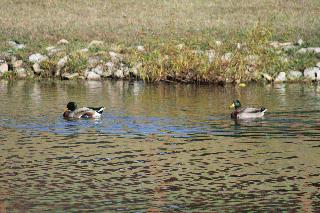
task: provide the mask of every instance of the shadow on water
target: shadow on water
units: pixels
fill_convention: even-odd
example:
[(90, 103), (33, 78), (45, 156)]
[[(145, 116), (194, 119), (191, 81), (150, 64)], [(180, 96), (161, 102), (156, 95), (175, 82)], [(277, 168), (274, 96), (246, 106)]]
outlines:
[[(118, 211), (132, 212), (243, 211), (320, 211), (319, 184), (320, 169), (318, 161), (320, 154), (319, 128), (320, 91), (316, 85), (249, 85), (245, 88), (163, 84), (151, 85), (138, 82), (38, 82), (19, 81), (15, 83), (0, 80), (0, 142), (0, 185), (0, 211), (26, 211), (31, 212), (56, 211), (95, 211), (99, 212)], [(106, 110), (101, 120), (66, 120), (61, 117), (66, 103), (71, 100), (76, 100), (79, 105), (105, 106)], [(240, 99), (244, 105), (263, 106), (269, 109), (264, 118), (248, 121), (231, 121), (228, 105), (235, 99)]]

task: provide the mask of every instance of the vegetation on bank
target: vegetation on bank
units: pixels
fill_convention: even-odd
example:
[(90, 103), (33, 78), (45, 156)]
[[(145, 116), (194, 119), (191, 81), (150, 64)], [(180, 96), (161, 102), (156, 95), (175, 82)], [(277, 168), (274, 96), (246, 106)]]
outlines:
[[(319, 60), (318, 51), (307, 51), (301, 55), (300, 48), (320, 46), (319, 25), (320, 2), (316, 0), (304, 2), (281, 0), (260, 1), (254, 0), (223, 1), (200, 0), (195, 3), (193, 0), (179, 0), (169, 1), (143, 0), (139, 1), (127, 0), (93, 0), (89, 1), (81, 0), (70, 1), (60, 0), (41, 1), (31, 0), (26, 1), (18, 0), (12, 1), (4, 0), (3, 5), (7, 6), (0, 16), (0, 63), (7, 63), (9, 72), (2, 74), (2, 78), (10, 78), (25, 77), (29, 78), (96, 79), (110, 78), (141, 79), (148, 81), (168, 81), (210, 83), (261, 81), (273, 81), (282, 72), (287, 73), (292, 70), (303, 73), (306, 68), (315, 67)], [(41, 53), (47, 59), (32, 63), (28, 58), (35, 53)], [(16, 41), (16, 44), (26, 44), (25, 48), (12, 48), (7, 41)], [(68, 39), (68, 43), (56, 43), (62, 39)], [(89, 44), (92, 40), (101, 41), (93, 45)]]
[[(292, 70), (303, 73), (306, 68), (315, 66), (320, 60), (320, 54), (316, 51), (307, 51), (302, 40), (290, 43), (284, 43), (272, 41), (273, 36), (272, 28), (258, 24), (239, 37), (234, 37), (225, 42), (213, 40), (207, 43), (181, 43), (173, 41), (165, 43), (148, 43), (144, 46), (109, 45), (101, 41), (92, 41), (86, 48), (82, 48), (67, 41), (61, 42), (55, 46), (50, 46), (38, 53), (31, 56), (27, 48), (11, 48), (2, 55), (0, 59), (8, 64), (12, 72), (3, 73), (2, 78), (43, 78), (80, 79), (99, 80), (104, 78), (139, 79), (147, 81), (170, 81), (189, 83), (236, 83), (254, 81), (274, 81), (281, 72), (287, 73)], [(34, 62), (32, 57), (41, 57)], [(299, 75), (295, 80), (301, 80)], [(301, 50), (306, 50), (303, 54)]]
[[(130, 79), (141, 79), (147, 81), (162, 81), (192, 83), (235, 83), (255, 81), (271, 81), (276, 80), (279, 73), (286, 73), (293, 71), (302, 73), (292, 80), (298, 81), (307, 67), (315, 67), (320, 60), (319, 52), (305, 48), (303, 41), (283, 43), (272, 41), (273, 36), (272, 28), (257, 23), (253, 28), (244, 33), (241, 37), (237, 36), (230, 37), (228, 41), (219, 41), (213, 40), (207, 43), (203, 43), (170, 41), (166, 43), (148, 43), (143, 46), (110, 45), (100, 41), (92, 41), (86, 48), (82, 48), (67, 41), (61, 42), (57, 45), (48, 47), (40, 53), (30, 55), (28, 48), (11, 48), (2, 54), (0, 59), (8, 64), (8, 72), (10, 66), (12, 72), (3, 73), (2, 78), (46, 78), (79, 79), (99, 80), (105, 78)], [(33, 57), (41, 57), (34, 61)]]

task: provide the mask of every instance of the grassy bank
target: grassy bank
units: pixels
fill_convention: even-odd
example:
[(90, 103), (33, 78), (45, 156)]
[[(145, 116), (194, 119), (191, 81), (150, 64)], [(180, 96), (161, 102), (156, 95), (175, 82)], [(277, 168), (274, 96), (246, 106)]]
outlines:
[[(129, 0), (76, 0), (72, 1), (62, 0), (47, 0), (43, 1), (29, 0), (2, 0), (3, 9), (0, 15), (0, 52), (7, 52), (24, 61), (24, 68), (32, 70), (34, 65), (28, 61), (28, 56), (37, 52), (48, 55), (47, 46), (56, 46), (59, 39), (67, 39), (69, 44), (62, 47), (57, 47), (58, 53), (52, 55), (40, 64), (40, 68), (44, 71), (38, 77), (52, 77), (61, 58), (68, 57), (68, 61), (60, 71), (58, 77), (65, 73), (77, 73), (83, 77), (85, 72), (94, 67), (89, 62), (94, 57), (98, 57), (100, 62), (94, 66), (100, 66), (104, 73), (107, 69), (106, 62), (111, 61), (116, 64), (116, 69), (125, 68), (135, 75), (127, 74), (126, 78), (136, 77), (149, 81), (210, 82), (236, 82), (259, 81), (265, 73), (273, 79), (282, 71), (297, 70), (302, 72), (305, 68), (314, 66), (319, 60), (319, 54), (310, 53), (306, 54), (298, 54), (299, 47), (320, 46), (320, 1), (316, 0), (303, 1), (285, 0), (273, 0), (267, 1), (253, 0), (221, 1), (201, 0), (197, 1), (189, 0), (143, 0), (139, 1)], [(298, 39), (303, 39), (304, 43), (292, 48), (276, 48), (271, 45), (272, 41), (290, 42), (294, 45)], [(8, 44), (7, 40), (14, 40), (27, 45), (23, 50), (13, 50)], [(91, 40), (99, 40), (104, 41), (103, 45), (91, 46), (87, 52), (78, 51), (87, 47)], [(109, 53), (111, 51), (121, 55), (121, 60), (115, 63)], [(143, 45), (145, 50), (141, 51), (137, 50), (136, 45)], [(139, 68), (138, 73), (131, 70)]]
[(271, 0), (267, 1), (255, 0), (196, 0), (115, 0), (75, 0), (71, 1), (63, 0), (1, 0), (0, 30), (1, 40), (14, 39), (35, 47), (44, 43), (57, 41), (64, 38), (70, 41), (87, 42), (94, 40), (103, 40), (110, 43), (122, 43), (131, 44), (144, 43), (151, 40), (164, 41), (171, 39), (175, 40), (186, 39), (204, 43), (209, 42), (214, 38), (219, 40), (223, 39), (227, 40), (232, 35), (240, 33), (249, 29), (258, 21), (263, 25), (271, 23), (272, 27), (275, 31), (274, 39), (295, 41), (300, 37), (312, 43), (320, 44), (319, 32), (320, 26), (320, 1), (316, 0), (301, 1), (291, 0)]
[[(314, 80), (314, 75), (317, 79), (319, 71), (320, 51), (309, 50), (304, 43), (297, 43), (272, 41), (274, 31), (270, 27), (258, 24), (244, 32), (240, 38), (236, 36), (224, 42), (213, 40), (205, 44), (198, 44), (188, 40), (184, 42), (172, 40), (161, 43), (157, 41), (147, 43), (143, 46), (129, 46), (118, 44), (108, 44), (101, 41), (95, 41), (86, 44), (86, 48), (81, 47), (76, 43), (54, 44), (48, 48), (41, 50), (42, 55), (39, 53), (30, 55), (28, 48), (19, 50), (11, 48), (0, 57), (11, 69), (6, 72), (5, 78), (13, 78), (21, 76), (35, 78), (50, 78), (99, 80), (105, 78), (128, 79), (140, 79), (153, 82), (158, 81), (193, 83), (237, 83), (255, 81), (264, 81), (271, 82), (277, 78), (281, 72), (285, 75), (292, 71), (298, 72), (298, 76), (291, 80), (295, 81), (304, 80)], [(315, 67), (317, 71), (311, 71), (309, 79), (302, 78), (305, 69)], [(41, 61), (34, 61), (30, 58), (36, 55), (40, 55)]]

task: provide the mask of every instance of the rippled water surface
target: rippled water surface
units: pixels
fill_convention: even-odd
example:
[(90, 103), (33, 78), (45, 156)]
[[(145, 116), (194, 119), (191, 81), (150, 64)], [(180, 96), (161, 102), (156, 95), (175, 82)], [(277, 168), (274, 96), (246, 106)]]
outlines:
[[(210, 212), (233, 211), (293, 211), (320, 212), (320, 86), (291, 84), (283, 85), (250, 85), (245, 88), (163, 84), (154, 85), (137, 82), (56, 82), (0, 81), (0, 212), (87, 212)], [(101, 120), (89, 120), (67, 121), (61, 117), (67, 101), (75, 100), (81, 106), (106, 106), (105, 112)], [(230, 119), (229, 104), (236, 98), (240, 99), (244, 105), (257, 106), (264, 105), (268, 110), (264, 119), (244, 122), (235, 122)]]

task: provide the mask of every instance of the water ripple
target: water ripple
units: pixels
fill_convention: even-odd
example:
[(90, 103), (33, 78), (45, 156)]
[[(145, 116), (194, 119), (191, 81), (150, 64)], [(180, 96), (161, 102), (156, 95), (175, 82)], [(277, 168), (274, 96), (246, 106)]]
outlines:
[[(163, 85), (153, 86), (137, 83), (96, 82), (85, 84), (63, 82), (52, 84), (42, 82), (26, 83), (21, 82), (7, 86), (15, 91), (14, 96), (4, 92), (0, 93), (0, 106), (2, 110), (0, 118), (0, 185), (0, 210), (38, 212), (50, 211), (61, 212), (192, 212), (293, 211), (318, 212), (320, 204), (319, 185), (320, 167), (318, 161), (320, 154), (318, 97), (315, 89), (307, 85), (302, 86), (261, 87), (257, 85), (241, 89), (229, 88), (222, 89), (208, 86), (190, 87), (182, 85)], [(106, 105), (106, 111), (101, 120), (88, 120), (66, 121), (61, 116), (61, 112), (67, 100), (78, 100), (81, 104)], [(239, 97), (247, 104), (265, 105), (269, 109), (264, 119), (245, 121), (234, 121), (230, 119), (230, 110), (226, 107), (232, 100)]]

